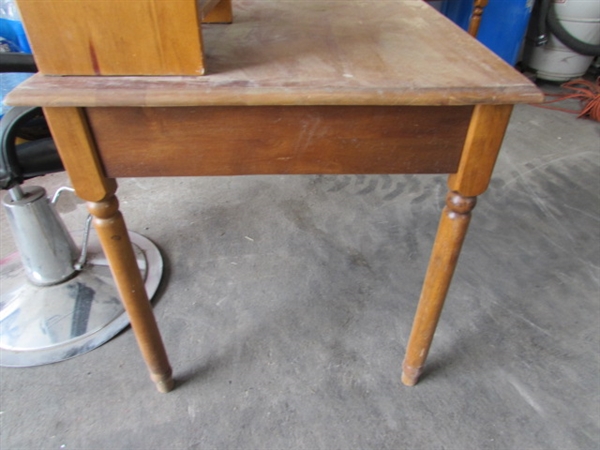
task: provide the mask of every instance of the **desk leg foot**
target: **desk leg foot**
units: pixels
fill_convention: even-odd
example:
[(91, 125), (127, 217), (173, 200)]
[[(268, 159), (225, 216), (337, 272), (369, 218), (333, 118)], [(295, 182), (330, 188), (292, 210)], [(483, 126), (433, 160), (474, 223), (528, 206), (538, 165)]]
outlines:
[(403, 369), (401, 379), (402, 383), (407, 386), (412, 386), (416, 385), (421, 374), (423, 368), (414, 368), (403, 364)]
[(175, 383), (173, 379), (171, 373), (164, 375), (159, 375), (151, 374), (151, 377), (155, 384), (158, 391), (162, 393), (167, 393), (174, 389)]
[(105, 200), (98, 202), (88, 202), (88, 209), (93, 217), (93, 222), (109, 264), (125, 309), (129, 317), (131, 325), (143, 357), (149, 370), (151, 378), (156, 384), (157, 388), (160, 392), (168, 392), (174, 387), (172, 372), (162, 340), (145, 288), (135, 257), (124, 220), (120, 212), (117, 198), (113, 195), (109, 195)]
[(415, 316), (403, 366), (402, 382), (410, 387), (416, 384), (420, 375), (429, 351), (460, 252), (467, 230), (472, 210), (476, 203), (476, 197), (464, 197), (456, 192), (449, 192), (446, 199), (446, 206), (443, 211), (419, 302)]

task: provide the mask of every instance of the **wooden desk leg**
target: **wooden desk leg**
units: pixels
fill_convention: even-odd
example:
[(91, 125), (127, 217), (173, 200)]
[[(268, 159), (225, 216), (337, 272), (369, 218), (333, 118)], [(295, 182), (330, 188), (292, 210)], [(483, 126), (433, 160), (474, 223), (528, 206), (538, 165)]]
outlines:
[(443, 211), (409, 340), (403, 366), (402, 381), (405, 385), (412, 386), (416, 384), (422, 372), (442, 309), (466, 234), (472, 211), (476, 203), (476, 197), (487, 189), (512, 109), (510, 105), (479, 105), (474, 110), (457, 173), (450, 176), (448, 182), (450, 190), (446, 199), (446, 205)]
[(233, 16), (231, 0), (220, 0), (218, 4), (202, 19), (202, 23), (215, 23), (228, 24), (233, 22)]
[(160, 334), (151, 307), (123, 218), (119, 210), (118, 200), (115, 196), (117, 185), (114, 179), (105, 177), (84, 113), (80, 108), (44, 108), (44, 112), (63, 162), (78, 196), (88, 201), (88, 208), (94, 219), (93, 221), (125, 308), (128, 314), (135, 336), (152, 378), (160, 392), (167, 392), (173, 388), (172, 372)]
[(171, 370), (159, 330), (157, 325), (146, 293), (145, 286), (138, 267), (125, 223), (119, 209), (118, 199), (114, 196), (110, 196), (101, 202), (88, 202), (88, 209), (93, 216), (93, 222), (105, 254), (109, 262), (111, 270), (143, 356), (150, 372), (151, 377), (160, 392), (169, 392), (174, 386)]
[(469, 25), (468, 32), (471, 36), (476, 37), (480, 26), (484, 9), (488, 5), (488, 0), (474, 0), (474, 9), (470, 21)]
[(449, 192), (446, 199), (446, 205), (443, 211), (420, 298), (407, 348), (407, 352), (403, 365), (402, 382), (409, 386), (415, 385), (420, 375), (430, 347), (458, 259), (471, 217), (471, 212), (476, 203), (476, 197), (463, 197), (455, 192)]

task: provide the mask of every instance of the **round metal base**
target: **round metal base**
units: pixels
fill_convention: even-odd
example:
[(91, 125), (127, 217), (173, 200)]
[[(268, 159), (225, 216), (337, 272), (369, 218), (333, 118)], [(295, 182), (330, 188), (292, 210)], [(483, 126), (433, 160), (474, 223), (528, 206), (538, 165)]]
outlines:
[[(27, 278), (18, 254), (14, 253), (0, 261), (0, 366), (11, 367), (26, 367), (48, 364), (68, 359), (92, 350), (111, 339), (129, 324), (129, 319), (123, 308), (106, 259), (93, 230), (89, 239), (87, 264), (75, 277), (58, 285), (42, 287), (33, 285)], [(156, 246), (146, 238), (130, 231), (130, 236), (144, 281), (148, 297), (152, 298), (158, 288), (163, 270), (162, 258)]]

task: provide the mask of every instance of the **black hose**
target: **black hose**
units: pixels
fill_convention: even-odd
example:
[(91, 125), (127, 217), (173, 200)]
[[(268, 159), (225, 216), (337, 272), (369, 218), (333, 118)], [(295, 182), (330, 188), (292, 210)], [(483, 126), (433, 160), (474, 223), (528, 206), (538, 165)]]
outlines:
[(51, 173), (65, 171), (53, 140), (52, 138), (45, 138), (34, 141), (23, 143), (16, 146), (16, 155), (23, 179), (27, 179)]
[(538, 19), (537, 28), (537, 35), (535, 43), (536, 46), (541, 46), (545, 45), (548, 41), (547, 28), (546, 23), (547, 19), (548, 11), (550, 7), (550, 0), (540, 0), (539, 5)]
[[(42, 109), (38, 107), (13, 107), (0, 119), (0, 189), (9, 189), (21, 183), (26, 179), (45, 174), (64, 170), (55, 145), (46, 127), (42, 126), (38, 123), (40, 118), (43, 119)], [(27, 130), (26, 136), (36, 140), (16, 145), (16, 140), (23, 130)]]
[[(587, 56), (600, 56), (600, 45), (595, 45), (584, 42), (571, 35), (561, 24), (556, 12), (556, 7), (553, 3), (548, 10), (547, 17), (547, 25), (551, 32), (566, 46), (578, 53)], [(543, 3), (546, 0), (542, 0)]]
[(9, 72), (13, 73), (19, 72), (30, 73), (34, 73), (38, 71), (34, 60), (33, 55), (29, 54), (12, 52), (0, 52), (0, 72), (5, 73)]

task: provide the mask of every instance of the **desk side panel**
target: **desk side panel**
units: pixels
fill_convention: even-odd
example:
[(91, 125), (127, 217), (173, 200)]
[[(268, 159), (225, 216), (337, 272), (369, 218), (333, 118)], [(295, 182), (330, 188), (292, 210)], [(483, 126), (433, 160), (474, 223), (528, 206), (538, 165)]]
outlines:
[(87, 108), (86, 112), (108, 177), (241, 175), (262, 174), (357, 174), (380, 173), (456, 173), (473, 107), (469, 106), (449, 107), (423, 107), (419, 106), (377, 107), (296, 106), (291, 107), (264, 106), (258, 107)]
[(204, 66), (198, 6), (196, 0), (179, 0), (175, 1), (149, 0), (121, 1), (117, 0), (18, 0), (18, 4), (40, 73), (49, 75), (203, 75)]

